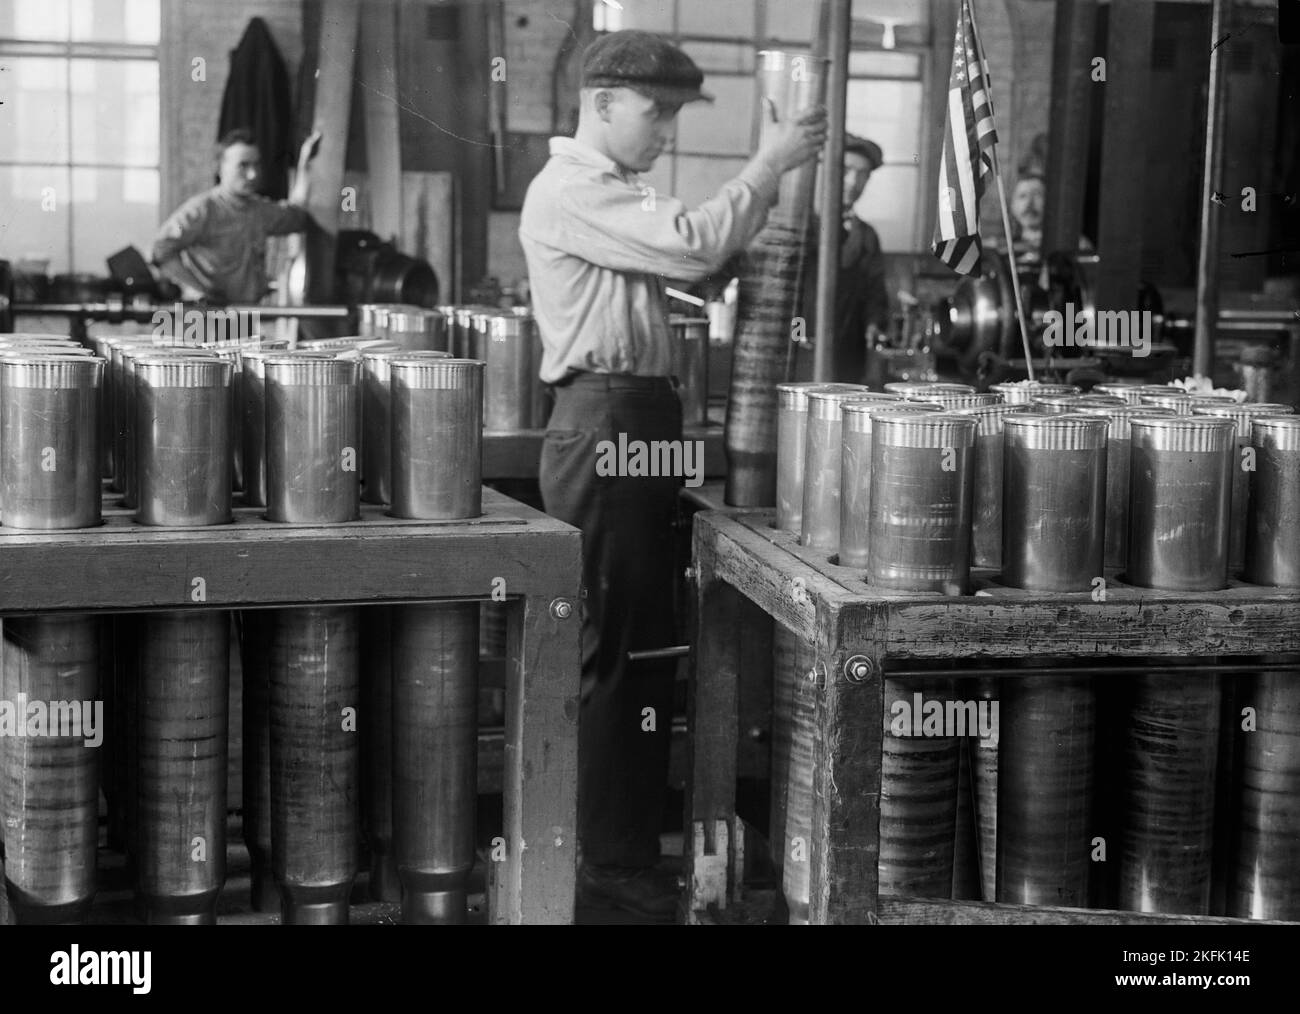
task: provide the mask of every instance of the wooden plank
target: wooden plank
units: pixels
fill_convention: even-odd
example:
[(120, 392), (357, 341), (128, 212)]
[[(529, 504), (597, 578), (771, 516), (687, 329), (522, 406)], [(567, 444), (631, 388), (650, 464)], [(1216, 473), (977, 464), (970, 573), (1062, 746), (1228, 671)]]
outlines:
[(360, 0), (323, 0), (312, 124), (322, 135), (319, 149), (312, 167), (312, 187), (308, 205), (317, 226), (308, 235), (311, 297), (314, 302), (329, 302), (332, 295), (336, 236), (339, 228), (342, 204), (340, 195), (344, 172), (355, 60), (359, 31), (358, 15)]
[(1095, 35), (1097, 0), (1058, 0), (1055, 15), (1046, 179), (1050, 181), (1046, 189), (1043, 228), (1043, 251), (1072, 251), (1077, 248), (1082, 222), (1087, 171), (1093, 88), (1106, 88), (1106, 84), (1091, 81), (1091, 60), (1095, 54)]
[(1133, 171), (1144, 163), (1145, 135), (1144, 125), (1148, 112), (1151, 51), (1155, 14), (1154, 0), (1132, 0), (1110, 5), (1106, 59), (1106, 83), (1096, 85), (1105, 89), (1105, 119), (1102, 136), (1097, 246), (1107, 252), (1097, 267), (1096, 298), (1097, 309), (1119, 310), (1136, 308), (1143, 239), (1145, 173)]
[[(839, 637), (829, 646), (826, 684), (817, 704), (817, 740), (814, 746), (814, 779), (809, 911), (810, 925), (876, 923), (880, 845), (879, 834), (883, 736), (883, 656), (880, 639), (872, 629), (854, 629), (847, 619)], [(845, 675), (845, 662), (854, 657), (870, 660), (874, 676), (861, 683), (850, 682)]]
[(402, 229), (402, 179), (399, 128), (396, 32), (396, 8), (393, 0), (371, 0), (362, 5), (360, 28), (360, 65), (357, 84), (362, 90), (362, 103), (364, 112), (371, 229), (383, 239), (394, 240)]
[[(580, 544), (573, 543), (560, 571), (559, 593), (530, 596), (510, 610), (506, 653), (510, 661), (506, 702), (505, 777), (504, 822), (507, 858), (496, 871), (491, 922), (565, 924), (573, 922), (577, 845), (576, 825), (578, 696), (581, 667), (579, 598), (581, 567)], [(567, 616), (552, 612), (552, 602), (564, 598), (570, 610)]]
[(1242, 926), (1292, 925), (1300, 924), (1204, 916), (1147, 914), (1112, 910), (1059, 908), (994, 904), (979, 902), (890, 897), (881, 897), (879, 901), (879, 924), (886, 925), (1129, 925), (1171, 926), (1227, 925)]
[(688, 740), (688, 769), (692, 773), (686, 784), (685, 810), (687, 889), (683, 904), (686, 921), (693, 922), (695, 912), (712, 906), (726, 908), (739, 879), (733, 847), (741, 832), (735, 815), (740, 661), (739, 631), (736, 623), (741, 601), (735, 590), (721, 580), (715, 569), (716, 556), (697, 519), (693, 534), (697, 590), (696, 635), (693, 639), (687, 700)]

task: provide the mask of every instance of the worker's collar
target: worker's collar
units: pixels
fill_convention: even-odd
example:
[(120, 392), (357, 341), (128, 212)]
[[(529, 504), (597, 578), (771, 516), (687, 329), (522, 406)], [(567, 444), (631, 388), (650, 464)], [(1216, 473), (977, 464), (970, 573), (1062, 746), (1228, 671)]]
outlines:
[(590, 146), (573, 138), (565, 137), (553, 137), (548, 144), (551, 156), (562, 156), (591, 167), (615, 174), (625, 180), (636, 177), (637, 173), (620, 165), (611, 158)]

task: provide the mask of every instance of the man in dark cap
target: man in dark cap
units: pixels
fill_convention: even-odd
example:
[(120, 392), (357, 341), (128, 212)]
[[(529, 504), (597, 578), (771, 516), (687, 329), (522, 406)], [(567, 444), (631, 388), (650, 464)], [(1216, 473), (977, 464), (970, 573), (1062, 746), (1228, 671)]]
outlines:
[[(890, 307), (886, 286), (885, 262), (879, 237), (875, 229), (856, 215), (854, 206), (862, 194), (871, 175), (884, 161), (880, 146), (870, 140), (850, 134), (845, 136), (842, 206), (843, 221), (836, 300), (835, 328), (830, 337), (834, 344), (832, 381), (862, 383), (866, 372), (868, 347), (874, 339), (874, 332), (887, 330)], [(808, 268), (805, 272), (804, 309), (809, 322), (814, 320), (816, 296), (818, 225), (815, 219), (810, 227)], [(811, 367), (811, 356), (805, 358), (804, 366)], [(818, 333), (810, 326), (810, 333)]]
[(664, 281), (698, 281), (748, 244), (763, 226), (783, 173), (815, 157), (825, 138), (825, 112), (817, 108), (779, 126), (749, 163), (713, 197), (693, 210), (640, 181), (672, 140), (677, 112), (684, 103), (712, 99), (700, 89), (704, 76), (685, 53), (651, 33), (627, 30), (600, 37), (584, 55), (579, 122), (575, 137), (550, 140), (551, 159), (530, 185), (522, 210), (520, 237), (528, 261), (533, 307), (544, 349), (540, 378), (554, 386), (556, 400), (540, 458), (540, 487), (547, 512), (582, 529), (586, 594), (582, 634), (582, 702), (579, 725), (578, 831), (581, 853), (578, 903), (620, 907), (649, 918), (670, 919), (676, 910), (677, 880), (658, 871), (660, 826), (666, 792), (675, 664), (671, 662), (628, 663), (627, 652), (673, 644), (673, 522), (680, 475), (650, 475), (609, 460), (616, 446), (682, 446), (681, 406), (671, 380), (671, 350)]

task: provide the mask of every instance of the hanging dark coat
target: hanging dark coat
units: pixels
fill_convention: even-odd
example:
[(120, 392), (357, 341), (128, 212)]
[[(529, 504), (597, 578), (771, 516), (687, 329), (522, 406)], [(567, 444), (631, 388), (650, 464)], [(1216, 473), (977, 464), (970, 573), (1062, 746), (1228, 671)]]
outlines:
[(262, 170), (259, 191), (270, 199), (284, 199), (288, 193), (288, 174), (293, 162), (291, 103), (287, 69), (266, 24), (261, 18), (252, 18), (237, 46), (231, 53), (230, 70), (223, 95), (218, 139), (232, 129), (245, 128), (253, 133), (261, 155)]

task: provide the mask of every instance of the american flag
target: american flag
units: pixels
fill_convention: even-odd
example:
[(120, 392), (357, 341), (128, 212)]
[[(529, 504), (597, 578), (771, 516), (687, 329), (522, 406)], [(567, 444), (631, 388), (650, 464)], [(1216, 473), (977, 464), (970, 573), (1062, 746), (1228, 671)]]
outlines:
[(962, 0), (955, 39), (938, 192), (938, 216), (933, 247), (936, 256), (959, 274), (977, 273), (981, 255), (978, 212), (987, 176), (995, 172), (995, 146), (997, 142), (988, 69), (974, 24), (969, 0)]

